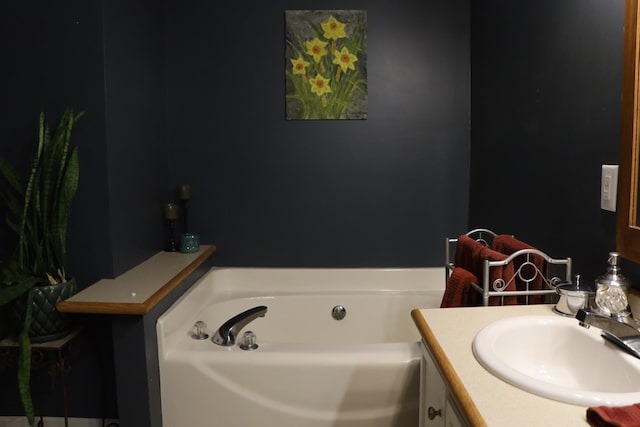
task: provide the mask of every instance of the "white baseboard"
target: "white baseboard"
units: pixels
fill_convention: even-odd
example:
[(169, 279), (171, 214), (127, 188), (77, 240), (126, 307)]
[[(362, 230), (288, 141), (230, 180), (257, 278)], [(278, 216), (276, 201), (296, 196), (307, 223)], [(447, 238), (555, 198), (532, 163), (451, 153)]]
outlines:
[[(88, 419), (86, 418), (68, 418), (68, 427), (107, 427), (111, 423), (117, 423), (117, 420)], [(0, 416), (0, 427), (29, 427), (26, 417), (22, 416)], [(63, 417), (43, 417), (43, 427), (65, 427), (65, 421)], [(36, 424), (37, 426), (40, 418), (36, 418)]]

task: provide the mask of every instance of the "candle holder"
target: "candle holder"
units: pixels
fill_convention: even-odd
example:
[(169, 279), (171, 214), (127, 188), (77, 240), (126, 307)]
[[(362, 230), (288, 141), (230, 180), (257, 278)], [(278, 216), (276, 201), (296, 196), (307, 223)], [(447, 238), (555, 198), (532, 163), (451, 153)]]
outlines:
[(186, 184), (182, 184), (178, 189), (178, 198), (181, 200), (183, 213), (184, 233), (187, 234), (189, 233), (188, 220), (188, 203), (191, 197), (191, 186)]
[(171, 252), (176, 252), (177, 250), (175, 235), (175, 222), (178, 216), (178, 206), (173, 203), (169, 203), (164, 206), (164, 217), (168, 224), (169, 231), (169, 235), (167, 244), (164, 251)]
[(165, 251), (170, 252), (176, 252), (177, 250), (175, 236), (175, 220), (167, 220), (169, 228), (169, 238)]

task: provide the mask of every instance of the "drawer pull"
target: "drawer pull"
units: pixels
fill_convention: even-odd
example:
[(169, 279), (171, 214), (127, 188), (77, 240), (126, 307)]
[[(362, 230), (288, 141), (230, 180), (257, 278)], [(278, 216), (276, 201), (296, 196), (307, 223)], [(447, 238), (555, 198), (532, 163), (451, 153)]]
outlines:
[(442, 415), (441, 410), (441, 409), (436, 410), (436, 409), (431, 406), (428, 409), (428, 416), (429, 420), (433, 420), (435, 418)]

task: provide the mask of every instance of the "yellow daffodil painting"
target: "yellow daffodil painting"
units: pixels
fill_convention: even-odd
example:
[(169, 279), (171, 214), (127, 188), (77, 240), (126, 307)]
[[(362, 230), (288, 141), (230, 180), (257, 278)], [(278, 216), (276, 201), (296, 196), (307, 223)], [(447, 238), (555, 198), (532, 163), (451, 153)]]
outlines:
[(366, 37), (367, 23), (365, 10), (331, 10), (309, 11), (294, 10), (285, 12), (286, 26), (285, 74), (286, 78), (286, 120), (311, 119), (366, 119), (368, 103), (366, 58), (367, 60), (367, 41)]

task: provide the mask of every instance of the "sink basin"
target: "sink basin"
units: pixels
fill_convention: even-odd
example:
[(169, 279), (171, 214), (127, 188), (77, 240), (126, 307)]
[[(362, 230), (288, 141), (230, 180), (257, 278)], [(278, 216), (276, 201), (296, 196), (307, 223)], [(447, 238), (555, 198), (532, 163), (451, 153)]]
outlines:
[(576, 319), (555, 316), (520, 316), (503, 319), (492, 323), (480, 330), (473, 340), (473, 352), (480, 364), (491, 373), (505, 381), (528, 392), (559, 401), (582, 406), (622, 406), (640, 402), (640, 361), (600, 337), (600, 329), (593, 327), (589, 329), (581, 327)]

